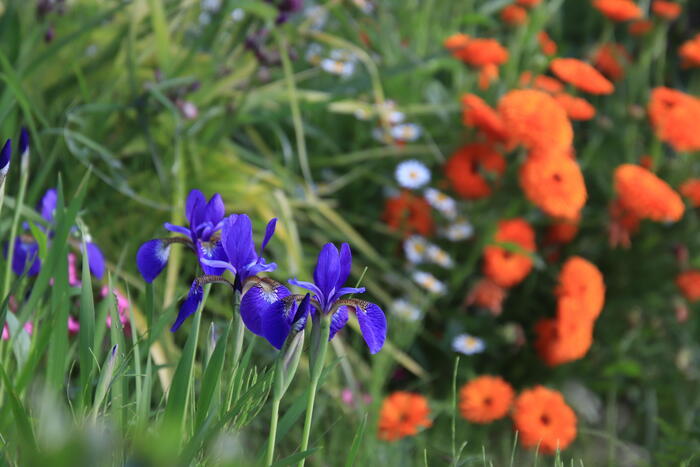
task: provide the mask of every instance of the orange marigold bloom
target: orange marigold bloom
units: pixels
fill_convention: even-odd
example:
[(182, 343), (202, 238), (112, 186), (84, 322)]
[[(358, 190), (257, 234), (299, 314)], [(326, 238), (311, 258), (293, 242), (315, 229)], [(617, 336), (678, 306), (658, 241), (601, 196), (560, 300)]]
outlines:
[(555, 366), (578, 360), (584, 357), (592, 345), (593, 336), (593, 321), (580, 318), (579, 306), (571, 298), (559, 302), (558, 307), (568, 309), (563, 318), (541, 320), (536, 323), (535, 328), (536, 339), (534, 345), (538, 355), (547, 366)]
[[(567, 298), (572, 298), (579, 306), (580, 316), (590, 320), (596, 319), (603, 309), (605, 298), (605, 285), (602, 274), (595, 265), (583, 258), (574, 255), (565, 262), (559, 274), (556, 293), (560, 300)], [(561, 308), (558, 312), (562, 312)]]
[(550, 68), (557, 77), (566, 83), (568, 83), (585, 92), (592, 94), (609, 94), (613, 92), (614, 88), (613, 84), (594, 68), (586, 62), (573, 58), (559, 58), (553, 60), (550, 65)]
[(546, 242), (549, 244), (566, 244), (571, 242), (577, 235), (579, 228), (579, 220), (578, 218), (574, 220), (556, 220), (550, 225), (548, 227), (546, 234)]
[(519, 82), (521, 87), (532, 87), (552, 94), (556, 94), (564, 91), (564, 85), (558, 80), (552, 77), (545, 75), (538, 75), (533, 77), (532, 73), (529, 71), (525, 71), (520, 75)]
[(466, 94), (461, 99), (463, 110), (463, 123), (467, 126), (474, 127), (482, 131), (490, 140), (497, 141), (505, 141), (507, 137), (504, 124), (499, 114), (479, 97), (473, 94)]
[(651, 5), (651, 9), (654, 14), (659, 17), (670, 21), (675, 20), (680, 14), (682, 10), (682, 6), (676, 2), (661, 0), (654, 0)]
[(595, 0), (593, 3), (595, 8), (599, 10), (602, 14), (613, 21), (622, 22), (640, 18), (642, 15), (642, 9), (631, 0)]
[(490, 86), (491, 82), (497, 80), (499, 76), (499, 71), (498, 66), (491, 64), (480, 68), (479, 73), (478, 81), (479, 87), (482, 91), (487, 90)]
[(677, 151), (691, 151), (700, 150), (700, 133), (697, 129), (697, 123), (700, 119), (700, 99), (676, 90), (664, 87), (658, 87), (652, 90), (651, 97), (648, 107), (649, 117), (659, 139), (669, 144)]
[(642, 36), (648, 33), (653, 28), (654, 24), (652, 21), (646, 20), (639, 20), (629, 24), (628, 31), (631, 35), (636, 36)]
[(566, 93), (562, 93), (554, 96), (555, 100), (564, 108), (568, 116), (571, 120), (584, 121), (590, 120), (596, 115), (596, 108), (586, 100), (582, 98), (573, 96)]
[(465, 45), (456, 50), (457, 57), (469, 65), (476, 67), (482, 67), (486, 65), (500, 65), (504, 63), (508, 60), (508, 52), (496, 39), (472, 39), (467, 41)]
[(615, 43), (607, 43), (602, 45), (592, 54), (592, 61), (595, 67), (612, 80), (616, 81), (621, 79), (624, 75), (626, 65), (631, 61), (631, 57), (623, 45)]
[(550, 37), (545, 31), (540, 31), (537, 36), (539, 44), (541, 49), (544, 54), (549, 56), (557, 54), (557, 45)]
[(508, 25), (517, 26), (524, 24), (527, 20), (527, 11), (521, 6), (515, 4), (511, 4), (502, 9), (500, 15), (501, 20)]
[(516, 0), (516, 4), (529, 8), (536, 6), (541, 3), (541, 0)]
[(498, 108), (511, 142), (521, 144), (529, 149), (538, 150), (546, 149), (554, 151), (558, 150), (562, 151), (573, 145), (573, 129), (564, 109), (548, 94), (538, 90), (526, 89), (524, 90), (513, 90), (504, 95), (500, 101)]
[(542, 452), (553, 454), (557, 449), (564, 450), (576, 437), (577, 432), (576, 428), (577, 422), (575, 413), (566, 403), (561, 393), (541, 386), (537, 386), (531, 389), (523, 391), (515, 401), (513, 417), (515, 428), (519, 433), (519, 438), (524, 446), (528, 448), (538, 448)]
[(676, 279), (676, 284), (688, 301), (694, 302), (700, 300), (700, 270), (688, 270), (679, 274)]
[(386, 201), (384, 212), (382, 217), (384, 221), (388, 225), (390, 229), (402, 232), (406, 235), (417, 233), (424, 236), (428, 236), (433, 232), (434, 226), (430, 204), (422, 197), (416, 196), (406, 190), (397, 196), (390, 198)]
[(460, 391), (460, 398), (459, 407), (461, 415), (468, 421), (481, 424), (488, 423), (503, 418), (508, 414), (514, 399), (514, 392), (511, 386), (500, 377), (484, 375), (476, 378), (463, 385)]
[(621, 206), (639, 218), (662, 222), (671, 221), (678, 221), (683, 215), (685, 207), (679, 195), (664, 181), (648, 170), (636, 164), (624, 164), (617, 167), (614, 174), (614, 185)]
[(444, 47), (450, 51), (456, 58), (459, 58), (459, 52), (466, 46), (470, 39), (470, 36), (461, 33), (457, 33), (452, 35), (445, 39), (443, 43)]
[(700, 179), (694, 178), (685, 181), (680, 187), (681, 194), (690, 200), (693, 207), (700, 207)]
[[(483, 269), (484, 275), (501, 287), (511, 287), (522, 281), (531, 271), (533, 263), (532, 258), (527, 254), (515, 251), (511, 248), (507, 249), (501, 246), (491, 245), (484, 248), (484, 258)], [(513, 243), (526, 252), (534, 252), (536, 248), (535, 241), (535, 233), (531, 226), (523, 219), (517, 218), (508, 220), (500, 221), (494, 239), (497, 243)]]
[(679, 49), (679, 54), (682, 60), (683, 67), (700, 67), (700, 34), (697, 34), (695, 37), (683, 43)]
[(383, 400), (379, 418), (379, 438), (388, 441), (395, 441), (408, 436), (415, 436), (420, 428), (426, 428), (431, 426), (432, 422), (429, 417), (430, 411), (426, 398), (421, 395), (413, 393), (401, 391), (397, 391), (389, 395)]
[(494, 316), (499, 316), (502, 312), (502, 306), (507, 294), (507, 290), (488, 279), (480, 279), (473, 287), (466, 298), (465, 303), (467, 306), (474, 305), (485, 308), (491, 312)]
[(576, 161), (568, 157), (549, 156), (529, 158), (520, 168), (519, 176), (520, 184), (527, 198), (548, 215), (555, 218), (574, 220), (578, 218), (579, 214), (587, 199), (587, 193), (582, 173)]
[(454, 190), (461, 196), (468, 199), (477, 199), (489, 196), (491, 192), (491, 185), (483, 173), (488, 172), (497, 175), (502, 175), (506, 167), (506, 159), (489, 144), (481, 143), (474, 143), (461, 147), (450, 157), (445, 166), (445, 174)]

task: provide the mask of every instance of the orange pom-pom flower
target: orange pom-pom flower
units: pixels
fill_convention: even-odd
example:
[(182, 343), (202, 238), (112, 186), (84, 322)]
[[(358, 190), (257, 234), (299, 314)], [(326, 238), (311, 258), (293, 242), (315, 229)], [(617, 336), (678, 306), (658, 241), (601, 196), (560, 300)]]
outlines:
[(461, 196), (467, 199), (477, 199), (489, 196), (492, 189), (491, 184), (485, 175), (490, 172), (491, 177), (502, 175), (506, 167), (506, 162), (503, 156), (494, 149), (490, 144), (480, 143), (474, 143), (458, 149), (450, 158), (445, 165), (445, 174), (454, 190)]
[(488, 278), (501, 287), (511, 287), (521, 282), (528, 275), (532, 268), (533, 262), (532, 258), (526, 253), (535, 251), (535, 233), (531, 226), (524, 220), (520, 218), (500, 221), (494, 239), (497, 243), (512, 243), (526, 252), (514, 251), (510, 248), (494, 245), (487, 246), (484, 250), (483, 272)]
[(679, 195), (664, 181), (648, 170), (636, 164), (624, 164), (617, 167), (614, 174), (614, 184), (620, 206), (640, 219), (648, 219), (659, 222), (678, 221), (683, 215), (685, 207)]
[(523, 391), (515, 401), (513, 417), (515, 428), (519, 434), (519, 438), (524, 446), (528, 448), (538, 448), (542, 452), (550, 454), (554, 453), (557, 449), (562, 450), (566, 449), (575, 438), (577, 433), (576, 427), (577, 421), (575, 413), (566, 403), (561, 393), (541, 386), (537, 386), (531, 389)]
[(529, 158), (521, 167), (519, 175), (520, 184), (527, 198), (551, 217), (572, 220), (576, 220), (587, 199), (587, 193), (582, 173), (576, 161), (569, 157), (563, 156), (558, 157), (551, 156)]
[(499, 377), (485, 375), (475, 378), (464, 385), (460, 390), (460, 396), (459, 409), (462, 417), (471, 422), (480, 424), (489, 423), (502, 418), (508, 414), (514, 399), (514, 392), (511, 386), (505, 381)]
[(614, 87), (612, 83), (593, 67), (589, 64), (580, 60), (573, 58), (560, 58), (552, 60), (550, 68), (555, 75), (564, 82), (568, 83), (585, 92), (598, 95), (609, 94), (614, 91)]
[(385, 398), (382, 404), (379, 416), (379, 438), (388, 441), (395, 441), (408, 436), (415, 436), (421, 428), (426, 428), (431, 426), (432, 422), (429, 417), (430, 411), (426, 398), (419, 394), (400, 391), (391, 394)]
[(594, 7), (610, 20), (618, 22), (622, 22), (640, 18), (642, 15), (642, 9), (631, 0), (595, 0), (593, 3)]

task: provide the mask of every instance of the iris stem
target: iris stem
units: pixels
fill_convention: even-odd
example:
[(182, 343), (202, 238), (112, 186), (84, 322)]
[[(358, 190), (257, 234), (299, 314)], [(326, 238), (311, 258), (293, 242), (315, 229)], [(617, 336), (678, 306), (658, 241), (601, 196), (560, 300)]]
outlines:
[[(309, 439), (315, 401), (318, 385), (324, 366), (326, 352), (328, 347), (328, 343), (330, 331), (330, 315), (323, 315), (319, 320), (314, 322), (314, 328), (318, 330), (316, 335), (312, 337), (311, 372), (311, 382), (308, 395), (306, 413), (301, 445), (300, 452), (304, 452), (308, 450)], [(305, 463), (305, 457), (299, 461), (298, 467), (303, 467)]]
[(238, 290), (234, 291), (233, 310), (234, 345), (233, 348), (233, 360), (237, 365), (240, 360), (245, 335), (244, 334), (245, 330), (240, 313), (240, 308), (241, 294)]
[(270, 431), (265, 465), (271, 466), (274, 458), (274, 449), (276, 440), (277, 428), (281, 398), (274, 397), (272, 405), (272, 410), (270, 426)]

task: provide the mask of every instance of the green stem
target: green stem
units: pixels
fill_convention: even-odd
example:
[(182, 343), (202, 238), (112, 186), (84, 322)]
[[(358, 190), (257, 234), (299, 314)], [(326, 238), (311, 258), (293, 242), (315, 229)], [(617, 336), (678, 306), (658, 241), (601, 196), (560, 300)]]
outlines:
[[(324, 315), (318, 321), (314, 322), (314, 329), (318, 330), (312, 334), (312, 352), (310, 361), (311, 363), (311, 382), (308, 395), (306, 413), (301, 445), (300, 452), (304, 452), (308, 450), (311, 426), (316, 395), (320, 378), (323, 370), (326, 352), (328, 347), (328, 342), (330, 331), (330, 315)], [(299, 462), (298, 467), (303, 467), (305, 463), (305, 458)]]
[(233, 328), (234, 332), (233, 361), (238, 365), (242, 351), (244, 340), (245, 327), (244, 327), (240, 313), (240, 305), (241, 295), (239, 291), (234, 291), (233, 314)]
[(274, 450), (276, 439), (278, 419), (279, 417), (279, 410), (281, 399), (275, 398), (272, 404), (272, 410), (270, 426), (270, 431), (265, 465), (271, 466), (273, 461), (274, 455)]
[[(28, 182), (29, 168), (28, 159), (21, 162), (20, 185), (19, 192), (16, 200), (13, 219), (10, 232), (7, 256), (6, 268), (5, 272), (2, 297), (6, 298), (9, 292), (12, 269), (13, 258), (15, 249), (15, 241), (20, 220), (20, 216), (25, 197)], [(29, 157), (25, 155), (24, 157)]]

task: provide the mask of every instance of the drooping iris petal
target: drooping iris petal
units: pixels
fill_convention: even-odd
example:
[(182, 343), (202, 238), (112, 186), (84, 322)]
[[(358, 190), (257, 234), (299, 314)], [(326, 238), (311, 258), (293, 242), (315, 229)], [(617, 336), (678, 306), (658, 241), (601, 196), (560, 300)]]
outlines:
[(192, 284), (189, 294), (181, 306), (179, 312), (177, 319), (171, 328), (171, 332), (175, 332), (184, 322), (188, 317), (197, 311), (203, 299), (203, 289), (196, 280)]
[(210, 223), (214, 226), (220, 222), (224, 218), (225, 214), (225, 206), (222, 198), (220, 194), (216, 193), (212, 197), (206, 205), (205, 220)]
[(105, 263), (104, 256), (100, 248), (94, 243), (88, 242), (86, 246), (87, 251), (89, 268), (91, 273), (94, 277), (98, 279), (102, 279), (105, 269)]
[(342, 306), (337, 309), (337, 311), (332, 315), (331, 319), (329, 339), (330, 340), (334, 337), (336, 333), (340, 330), (347, 324), (349, 315), (348, 313), (348, 309), (346, 306)]
[(191, 230), (183, 226), (175, 225), (167, 222), (163, 224), (163, 225), (165, 229), (171, 232), (178, 233), (188, 237), (192, 236), (191, 235)]
[(286, 339), (290, 332), (292, 325), (292, 317), (296, 313), (297, 307), (296, 302), (292, 300), (288, 301), (279, 300), (268, 307), (261, 314), (261, 335), (269, 341), (275, 348), (279, 349), (283, 346)]
[(240, 309), (241, 318), (248, 329), (255, 334), (263, 336), (262, 318), (270, 307), (277, 302), (290, 295), (291, 293), (286, 287), (281, 284), (268, 284), (258, 283), (251, 287), (243, 296), (241, 300)]
[(224, 220), (222, 231), (222, 242), (229, 261), (237, 271), (254, 262), (256, 258), (252, 235), (252, 224), (249, 217), (243, 213), (234, 217), (230, 216)]
[(168, 261), (170, 250), (170, 245), (166, 245), (164, 241), (160, 239), (153, 239), (142, 244), (137, 253), (137, 266), (141, 274), (145, 281), (151, 283), (162, 271), (165, 267)]
[(349, 277), (351, 270), (352, 260), (352, 256), (351, 252), (350, 247), (347, 243), (343, 243), (341, 246), (339, 258), (340, 268), (339, 276), (336, 285), (336, 290), (340, 289), (345, 283)]
[(222, 245), (220, 242), (198, 242), (197, 252), (204, 273), (210, 275), (221, 275), (227, 269), (224, 267), (219, 267), (211, 266), (205, 263), (204, 260), (215, 261), (219, 261), (226, 262), (226, 255)]
[(52, 188), (47, 190), (40, 202), (39, 210), (42, 217), (49, 223), (53, 223), (57, 200), (57, 193), (56, 189)]
[(190, 227), (194, 230), (195, 226), (198, 225), (203, 217), (199, 213), (207, 204), (206, 198), (202, 192), (198, 189), (194, 189), (189, 192), (186, 202), (185, 211), (186, 220), (190, 223)]
[(277, 222), (277, 218), (273, 218), (267, 224), (264, 238), (261, 244), (259, 256), (260, 255), (261, 257), (266, 246), (274, 234)]
[(363, 302), (354, 307), (362, 335), (369, 348), (371, 354), (377, 353), (383, 346), (386, 339), (387, 327), (387, 323), (385, 315), (379, 306), (372, 303)]
[(19, 237), (15, 239), (15, 246), (13, 255), (12, 266), (13, 272), (18, 275), (21, 275), (25, 273), (29, 276), (35, 276), (40, 272), (41, 266), (41, 261), (39, 258), (39, 250), (38, 245), (34, 242), (23, 242)]
[(314, 271), (314, 282), (322, 292), (324, 297), (329, 297), (332, 293), (338, 281), (340, 270), (339, 254), (337, 248), (331, 243), (326, 243), (319, 254), (316, 267)]

